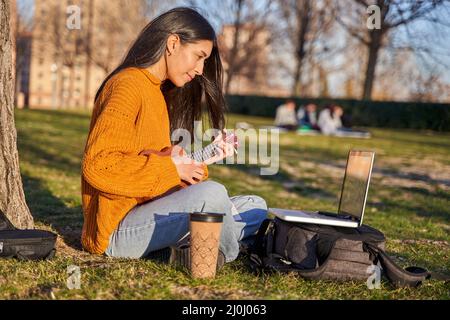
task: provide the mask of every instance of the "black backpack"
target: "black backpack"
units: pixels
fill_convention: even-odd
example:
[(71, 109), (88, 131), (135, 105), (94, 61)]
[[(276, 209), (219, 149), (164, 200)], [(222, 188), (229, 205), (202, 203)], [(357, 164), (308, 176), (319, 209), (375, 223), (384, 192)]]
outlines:
[(430, 273), (422, 268), (416, 267), (400, 268), (385, 252), (385, 237), (383, 233), (365, 224), (357, 228), (350, 228), (289, 222), (276, 218), (265, 220), (258, 231), (253, 244), (245, 249), (248, 256), (248, 264), (254, 272), (259, 273), (263, 271), (294, 272), (305, 279), (330, 280), (344, 281), (349, 280), (368, 280), (376, 266), (386, 276), (389, 281), (397, 287), (417, 287), (425, 280), (430, 278)]
[(53, 258), (56, 251), (55, 246), (57, 235), (49, 231), (33, 229), (25, 230), (20, 230), (14, 227), (3, 212), (0, 209), (0, 258), (16, 258), (22, 260), (47, 260)]

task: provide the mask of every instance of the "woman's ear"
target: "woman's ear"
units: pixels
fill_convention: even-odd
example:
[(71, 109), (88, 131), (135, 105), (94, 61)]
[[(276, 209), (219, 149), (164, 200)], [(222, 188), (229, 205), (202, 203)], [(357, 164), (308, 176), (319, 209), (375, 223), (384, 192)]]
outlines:
[(175, 34), (171, 34), (168, 38), (167, 43), (167, 50), (169, 55), (173, 54), (177, 47), (180, 41), (180, 40), (179, 36)]

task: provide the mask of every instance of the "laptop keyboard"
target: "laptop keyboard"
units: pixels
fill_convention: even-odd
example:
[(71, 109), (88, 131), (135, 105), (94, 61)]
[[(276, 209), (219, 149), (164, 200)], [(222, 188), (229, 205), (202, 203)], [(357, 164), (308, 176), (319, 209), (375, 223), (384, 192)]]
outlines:
[(329, 217), (335, 219), (352, 220), (352, 216), (348, 215), (339, 215), (335, 213), (322, 211), (315, 212), (318, 214), (322, 217)]

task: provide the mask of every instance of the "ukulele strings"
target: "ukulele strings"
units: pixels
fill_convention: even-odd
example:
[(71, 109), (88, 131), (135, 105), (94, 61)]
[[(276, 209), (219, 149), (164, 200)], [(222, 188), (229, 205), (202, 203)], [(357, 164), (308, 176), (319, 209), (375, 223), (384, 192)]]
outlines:
[[(211, 158), (217, 154), (216, 152), (218, 147), (217, 143), (211, 143), (211, 144), (200, 150), (198, 150), (188, 155), (188, 157), (198, 162), (202, 162), (207, 160)], [(233, 136), (230, 136), (226, 137), (225, 142), (227, 143), (231, 142), (228, 140), (234, 137)]]

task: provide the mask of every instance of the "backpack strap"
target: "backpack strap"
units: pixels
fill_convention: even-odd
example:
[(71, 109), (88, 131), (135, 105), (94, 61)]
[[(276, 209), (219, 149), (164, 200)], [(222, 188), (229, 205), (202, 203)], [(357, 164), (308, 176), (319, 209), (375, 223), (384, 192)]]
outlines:
[(273, 238), (268, 236), (269, 233), (272, 233), (273, 225), (273, 219), (265, 219), (261, 224), (256, 234), (253, 244), (249, 247), (248, 254), (248, 263), (250, 267), (254, 272), (258, 272), (265, 268), (263, 260), (266, 257), (271, 254), (272, 243), (270, 246), (270, 251), (267, 247), (268, 243), (273, 241)]
[(264, 256), (265, 254), (270, 253), (270, 252), (267, 247), (268, 242), (274, 239), (268, 239), (268, 234), (271, 233), (274, 226), (274, 221), (271, 219), (265, 219), (260, 226), (256, 234), (256, 236), (254, 242), (251, 246), (250, 248), (250, 252), (256, 254), (260, 256)]
[(375, 255), (380, 262), (382, 268), (384, 273), (389, 280), (393, 284), (397, 287), (417, 287), (424, 281), (431, 278), (431, 274), (425, 269), (420, 267), (412, 266), (408, 267), (404, 269), (399, 266), (387, 255), (385, 251), (378, 247), (374, 246), (369, 243), (365, 243), (365, 246), (368, 251)]

